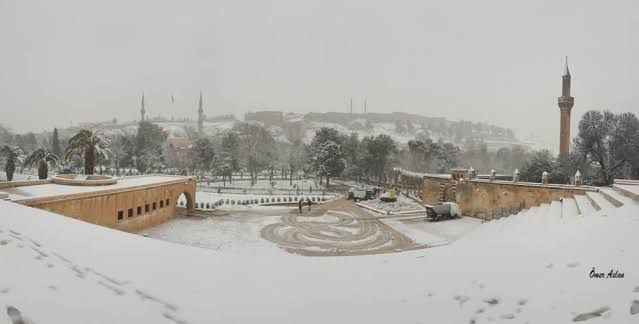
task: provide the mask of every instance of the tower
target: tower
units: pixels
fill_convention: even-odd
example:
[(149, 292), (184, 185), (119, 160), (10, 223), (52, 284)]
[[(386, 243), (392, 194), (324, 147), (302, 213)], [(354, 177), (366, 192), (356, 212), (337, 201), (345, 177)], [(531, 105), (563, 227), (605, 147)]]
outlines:
[(571, 138), (570, 132), (571, 124), (571, 110), (574, 104), (574, 97), (570, 96), (571, 81), (571, 77), (566, 56), (564, 75), (562, 77), (562, 93), (561, 97), (558, 97), (558, 105), (560, 109), (560, 156), (567, 157), (569, 153)]
[(140, 121), (142, 122), (145, 121), (146, 113), (145, 104), (145, 100), (144, 93), (142, 93), (141, 102), (141, 109), (140, 111), (141, 117)]
[(203, 99), (201, 91), (200, 94), (198, 104), (198, 132), (201, 133), (203, 132), (203, 125), (205, 117), (204, 115), (203, 104)]

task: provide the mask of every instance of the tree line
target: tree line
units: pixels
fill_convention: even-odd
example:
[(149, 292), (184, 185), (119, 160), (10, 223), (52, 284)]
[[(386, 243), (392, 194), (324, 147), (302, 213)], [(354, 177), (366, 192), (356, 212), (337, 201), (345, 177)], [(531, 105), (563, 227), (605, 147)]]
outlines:
[(570, 156), (558, 157), (546, 150), (530, 151), (521, 146), (505, 147), (493, 151), (480, 139), (467, 138), (461, 146), (440, 140), (435, 141), (422, 134), (404, 145), (383, 134), (361, 138), (356, 132), (344, 134), (333, 128), (319, 128), (309, 144), (300, 141), (278, 141), (267, 128), (258, 123), (237, 122), (232, 128), (213, 136), (201, 134), (194, 130), (188, 131), (187, 147), (173, 147), (166, 131), (151, 121), (140, 122), (134, 134), (117, 133), (108, 137), (100, 129), (82, 129), (67, 139), (60, 139), (57, 128), (53, 130), (50, 137), (38, 141), (33, 134), (17, 136), (0, 126), (0, 154), (7, 178), (11, 179), (17, 167), (35, 167), (40, 178), (46, 178), (49, 166), (70, 172), (81, 170), (86, 174), (93, 174), (96, 170), (115, 174), (148, 173), (161, 173), (184, 174), (216, 177), (225, 182), (233, 182), (233, 174), (247, 175), (253, 185), (260, 175), (279, 176), (291, 179), (302, 176), (319, 178), (320, 182), (329, 185), (334, 178), (341, 177), (374, 183), (384, 183), (391, 169), (398, 166), (418, 172), (431, 173), (447, 173), (455, 167), (473, 168), (481, 173), (488, 173), (492, 170), (509, 175), (518, 170), (522, 181), (541, 182), (542, 172), (548, 172), (551, 183), (571, 183), (578, 169), (589, 184), (608, 185), (616, 178), (639, 178), (639, 121), (633, 113), (616, 114), (608, 111), (589, 111), (582, 116)]

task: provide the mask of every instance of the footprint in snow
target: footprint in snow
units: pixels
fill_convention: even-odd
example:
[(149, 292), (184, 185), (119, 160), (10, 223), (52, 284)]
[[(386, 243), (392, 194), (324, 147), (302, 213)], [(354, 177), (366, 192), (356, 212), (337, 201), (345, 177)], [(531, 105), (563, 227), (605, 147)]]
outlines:
[(521, 299), (518, 301), (518, 305), (523, 306), (527, 304), (528, 300), (526, 299)]
[(580, 265), (580, 263), (578, 262), (571, 262), (573, 263), (569, 263), (568, 262), (567, 267), (572, 268), (574, 268)]
[(593, 311), (585, 313), (578, 314), (577, 316), (573, 318), (573, 322), (577, 322), (589, 320), (593, 318), (601, 317), (604, 313), (606, 313), (610, 311), (610, 307), (606, 306), (603, 306)]
[(633, 292), (638, 293), (639, 291), (639, 286), (638, 286), (634, 288), (633, 291)]
[(516, 317), (512, 314), (508, 313), (509, 314), (504, 314), (499, 317), (502, 319), (513, 319)]
[(8, 306), (6, 309), (6, 312), (12, 324), (26, 324), (28, 323), (21, 313), (18, 309), (12, 306)]
[(547, 269), (550, 269), (554, 266), (552, 265), (554, 264), (550, 263), (547, 265), (546, 266)]
[(633, 315), (639, 314), (639, 300), (633, 300), (633, 301), (630, 308), (630, 314)]
[(453, 299), (459, 302), (460, 308), (466, 302), (470, 299), (468, 296), (459, 295), (455, 295)]
[(484, 302), (492, 306), (497, 305), (499, 303), (499, 299), (497, 298), (487, 298), (489, 299), (484, 299)]

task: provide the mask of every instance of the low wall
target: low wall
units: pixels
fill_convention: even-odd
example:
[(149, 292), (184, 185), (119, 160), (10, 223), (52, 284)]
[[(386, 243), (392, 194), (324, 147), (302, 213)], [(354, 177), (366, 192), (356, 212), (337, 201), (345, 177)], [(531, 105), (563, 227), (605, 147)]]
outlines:
[(48, 178), (44, 180), (25, 180), (5, 182), (0, 182), (0, 189), (4, 189), (17, 187), (28, 186), (38, 185), (50, 183), (51, 182)]
[(490, 219), (502, 217), (517, 213), (521, 210), (563, 198), (569, 198), (579, 194), (583, 195), (588, 191), (598, 191), (596, 187), (564, 185), (547, 185), (536, 183), (504, 181), (477, 180), (463, 181), (452, 180), (451, 178), (424, 176), (423, 180), (422, 201), (426, 204), (433, 204), (443, 201), (449, 201), (456, 202), (460, 207), (464, 215), (484, 219)]

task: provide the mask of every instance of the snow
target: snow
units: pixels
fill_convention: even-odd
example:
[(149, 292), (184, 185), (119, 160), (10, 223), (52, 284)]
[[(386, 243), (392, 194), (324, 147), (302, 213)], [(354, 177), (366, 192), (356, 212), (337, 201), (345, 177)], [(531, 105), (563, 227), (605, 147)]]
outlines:
[(420, 212), (425, 215), (425, 208), (419, 203), (413, 199), (409, 198), (402, 194), (397, 194), (397, 202), (384, 202), (377, 198), (376, 199), (368, 200), (361, 201), (360, 204), (364, 205), (373, 209), (381, 211), (385, 213), (396, 214), (406, 212)]
[[(209, 204), (209, 209), (214, 209), (214, 204), (223, 202), (219, 208), (230, 210), (253, 209), (263, 207), (258, 205), (264, 205), (284, 203), (295, 203), (300, 199), (310, 199), (314, 202), (319, 203), (322, 201), (328, 201), (333, 199), (337, 196), (330, 194), (323, 195), (319, 194), (304, 194), (296, 195), (293, 193), (290, 195), (261, 195), (241, 194), (217, 193), (202, 191), (196, 192), (196, 203), (198, 209), (208, 209), (199, 206)], [(186, 198), (181, 195), (178, 199), (178, 204), (182, 206), (186, 204)]]
[(633, 185), (619, 184), (615, 184), (615, 186), (620, 188), (626, 191), (635, 195), (639, 196), (639, 185)]
[(266, 252), (283, 253), (280, 249), (271, 242), (260, 239), (260, 231), (264, 226), (278, 222), (281, 216), (289, 212), (289, 207), (269, 207), (256, 209), (234, 211), (229, 215), (205, 218), (187, 218), (181, 217), (155, 227), (142, 231), (141, 234), (166, 241), (231, 253), (254, 255)]
[[(203, 245), (229, 242), (216, 250), (166, 242), (104, 228), (66, 217), (0, 200), (0, 311), (0, 323), (11, 323), (5, 310), (11, 305), (35, 323), (413, 323), (479, 323), (496, 322), (519, 323), (567, 323), (603, 308), (602, 314), (587, 323), (634, 323), (639, 319), (629, 311), (638, 297), (639, 265), (636, 249), (639, 244), (639, 208), (629, 204), (616, 209), (614, 217), (605, 210), (589, 213), (574, 223), (556, 220), (556, 205), (542, 206), (523, 211), (517, 215), (479, 225), (472, 232), (447, 245), (429, 249), (390, 254), (350, 257), (306, 257), (294, 255), (245, 239), (261, 226), (270, 222), (273, 216), (248, 220), (247, 229), (229, 229), (228, 235), (218, 239), (196, 233), (183, 239)], [(597, 272), (622, 271), (626, 277), (619, 279), (593, 279), (588, 276), (593, 266)], [(237, 252), (251, 246), (254, 252)], [(212, 222), (207, 228), (223, 227)]]
[(202, 182), (197, 185), (201, 186), (214, 187), (219, 187), (224, 191), (226, 187), (231, 188), (261, 189), (271, 189), (294, 190), (297, 188), (308, 191), (311, 187), (315, 191), (321, 188), (315, 180), (311, 179), (293, 180), (292, 185), (291, 185), (289, 180), (276, 179), (269, 181), (264, 179), (258, 180), (252, 187), (250, 183), (252, 181), (248, 179), (244, 179), (240, 180), (234, 180), (232, 183), (219, 181), (207, 183), (206, 182)]

